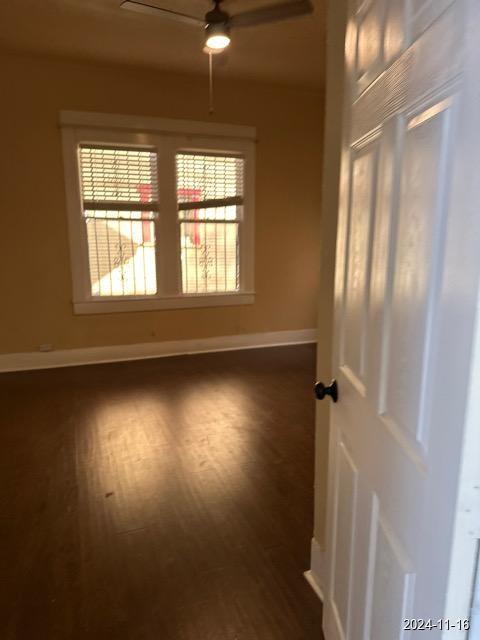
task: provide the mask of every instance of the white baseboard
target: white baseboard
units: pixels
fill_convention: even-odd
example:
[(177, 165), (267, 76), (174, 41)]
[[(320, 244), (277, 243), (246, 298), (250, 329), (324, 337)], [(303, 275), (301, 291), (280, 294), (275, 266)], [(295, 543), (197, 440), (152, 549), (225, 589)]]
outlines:
[(305, 578), (322, 602), (324, 601), (325, 575), (325, 554), (323, 549), (319, 545), (315, 538), (312, 538), (311, 545), (311, 569), (304, 573)]
[(165, 357), (175, 355), (182, 355), (200, 353), (291, 345), (317, 342), (317, 329), (299, 330), (237, 335), (185, 340), (83, 348), (79, 349), (55, 350), (47, 352), (36, 352), (0, 354), (0, 372), (5, 372), (63, 367)]
[(324, 595), (322, 590), (317, 583), (313, 575), (311, 570), (307, 570), (303, 574), (306, 580), (309, 584), (312, 589), (323, 604)]

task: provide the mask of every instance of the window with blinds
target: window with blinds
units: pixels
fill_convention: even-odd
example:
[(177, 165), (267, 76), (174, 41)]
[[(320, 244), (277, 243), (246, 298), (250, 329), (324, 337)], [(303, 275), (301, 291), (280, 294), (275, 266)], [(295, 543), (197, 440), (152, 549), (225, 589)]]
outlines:
[(188, 121), (74, 112), (61, 112), (62, 141), (64, 154), (67, 210), (72, 269), (72, 304), (75, 314), (106, 313), (252, 304), (254, 300), (255, 152), (255, 128), (236, 125), (194, 122), (190, 131)]
[(157, 292), (156, 271), (156, 244), (154, 220), (158, 212), (157, 153), (149, 150), (80, 145), (79, 160), (83, 213), (86, 230), (91, 291), (92, 296), (121, 296), (152, 295)]
[(176, 154), (177, 198), (180, 238), (182, 289), (184, 294), (205, 293), (236, 292), (240, 287), (240, 259), (239, 243), (244, 199), (244, 159), (240, 156), (187, 152)]

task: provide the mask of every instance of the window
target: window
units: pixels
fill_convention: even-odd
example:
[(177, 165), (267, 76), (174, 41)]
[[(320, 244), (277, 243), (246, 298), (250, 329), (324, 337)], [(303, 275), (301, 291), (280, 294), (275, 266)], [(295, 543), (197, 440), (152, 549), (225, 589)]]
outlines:
[(184, 293), (213, 292), (231, 292), (238, 291), (240, 286), (239, 226), (242, 221), (243, 203), (244, 159), (240, 157), (198, 153), (179, 153), (176, 158), (177, 178), (177, 192), (180, 227), (182, 275), (182, 289)]
[(156, 153), (146, 150), (137, 150), (81, 145), (79, 151), (83, 212), (86, 226), (89, 261), (89, 273), (92, 296), (115, 296), (155, 294), (157, 290), (155, 262), (155, 237), (154, 218), (158, 213), (157, 161)]
[(74, 310), (78, 313), (90, 313), (253, 303), (254, 129), (202, 123), (61, 112), (65, 164), (74, 296)]

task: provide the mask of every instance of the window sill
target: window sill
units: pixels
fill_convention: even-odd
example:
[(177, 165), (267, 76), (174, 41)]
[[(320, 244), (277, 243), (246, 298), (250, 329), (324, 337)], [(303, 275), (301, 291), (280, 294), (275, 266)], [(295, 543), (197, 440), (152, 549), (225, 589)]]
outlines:
[(253, 304), (255, 296), (253, 292), (243, 293), (209, 294), (201, 294), (159, 298), (155, 297), (101, 298), (96, 298), (86, 301), (73, 303), (73, 308), (76, 315), (96, 314), (126, 312), (137, 312), (172, 309), (198, 308), (243, 305)]

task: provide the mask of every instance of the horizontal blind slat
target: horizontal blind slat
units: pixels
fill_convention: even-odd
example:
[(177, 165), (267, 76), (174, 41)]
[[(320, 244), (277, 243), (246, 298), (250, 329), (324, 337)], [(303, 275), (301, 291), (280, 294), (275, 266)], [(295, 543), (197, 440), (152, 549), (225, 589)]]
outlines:
[(140, 202), (136, 203), (130, 201), (126, 202), (120, 201), (96, 200), (97, 201), (84, 200), (83, 204), (84, 206), (84, 210), (102, 210), (125, 211), (135, 211), (158, 212), (159, 208), (159, 204), (156, 202)]
[(221, 207), (236, 206), (234, 205), (241, 206), (243, 203), (243, 197), (239, 196), (234, 197), (221, 199), (215, 199), (199, 201), (187, 202), (179, 202), (178, 207), (179, 211), (186, 210), (206, 209), (211, 208)]

